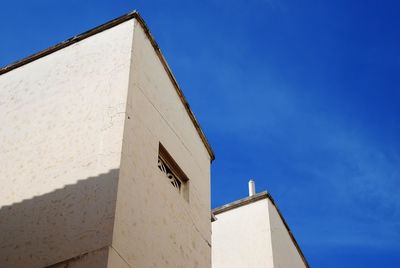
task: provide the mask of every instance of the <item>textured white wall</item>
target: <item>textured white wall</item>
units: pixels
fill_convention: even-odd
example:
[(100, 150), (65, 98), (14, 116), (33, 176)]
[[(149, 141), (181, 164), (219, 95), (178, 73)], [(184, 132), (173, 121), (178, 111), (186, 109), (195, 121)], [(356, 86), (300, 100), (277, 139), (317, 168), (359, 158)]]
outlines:
[[(127, 113), (129, 117), (126, 121), (117, 201), (116, 220), (114, 229), (113, 246), (124, 260), (133, 267), (211, 267), (210, 228), (210, 157), (183, 105), (169, 77), (155, 51), (140, 25), (136, 24), (133, 45), (132, 67), (130, 79)], [(189, 179), (189, 203), (185, 200), (169, 182), (157, 166), (159, 142), (162, 143)]]
[(269, 225), (268, 202), (266, 198), (216, 215), (217, 220), (212, 223), (212, 268), (273, 268), (273, 261), (271, 239), (271, 235)]
[(128, 84), (133, 28), (133, 19), (0, 76), (0, 180), (2, 185), (0, 192), (0, 267), (40, 267), (70, 258), (80, 253), (100, 248), (111, 243), (114, 215), (118, 174), (120, 160)]
[(282, 220), (279, 215), (277, 210), (269, 198), (265, 198), (221, 213), (216, 215), (217, 220), (212, 223), (212, 267), (217, 268), (302, 268), (306, 267)]
[(51, 268), (104, 268), (111, 267), (116, 268), (119, 266), (108, 266), (109, 260), (108, 262), (110, 249), (107, 247), (105, 247), (100, 249), (89, 252), (76, 257), (56, 264), (51, 266)]
[[(6, 187), (0, 188), (0, 267), (41, 267), (56, 263), (60, 266), (67, 263), (74, 267), (185, 267), (211, 267), (210, 181), (210, 156), (177, 93), (174, 85), (140, 24), (133, 19), (0, 76), (0, 164), (0, 180)], [(175, 190), (157, 167), (158, 143), (162, 143), (189, 178), (189, 203)], [(88, 252), (83, 258), (72, 258)]]

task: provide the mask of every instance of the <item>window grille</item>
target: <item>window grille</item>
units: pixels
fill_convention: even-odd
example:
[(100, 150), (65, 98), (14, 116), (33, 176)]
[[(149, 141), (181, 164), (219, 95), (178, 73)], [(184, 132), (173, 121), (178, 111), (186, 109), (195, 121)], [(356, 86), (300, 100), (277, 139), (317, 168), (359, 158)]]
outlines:
[(159, 155), (158, 160), (158, 167), (166, 176), (169, 180), (172, 185), (180, 191), (182, 183), (181, 182), (177, 177), (165, 163), (161, 157)]
[(158, 163), (157, 164), (158, 168), (168, 180), (170, 183), (180, 194), (186, 201), (189, 201), (189, 179), (167, 151), (160, 142), (159, 147)]

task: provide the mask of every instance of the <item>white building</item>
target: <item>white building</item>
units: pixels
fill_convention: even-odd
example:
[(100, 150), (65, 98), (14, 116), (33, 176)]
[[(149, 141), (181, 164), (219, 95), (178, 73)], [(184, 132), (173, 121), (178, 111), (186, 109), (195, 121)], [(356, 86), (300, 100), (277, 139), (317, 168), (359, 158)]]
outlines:
[(270, 194), (266, 192), (255, 194), (254, 182), (250, 181), (249, 187), (250, 196), (228, 204), (213, 210), (214, 218), (212, 225), (212, 268), (309, 268), (308, 264), (292, 233)]
[(210, 179), (210, 164), (214, 157), (211, 149), (157, 45), (139, 14), (134, 11), (0, 70), (0, 166), (0, 267), (149, 267), (211, 267)]
[(0, 191), (0, 267), (74, 267), (117, 268), (180, 267), (184, 268), (235, 267), (277, 267), (286, 268), (309, 267), (270, 195), (263, 193), (246, 198), (214, 210), (217, 220), (213, 222), (213, 256), (211, 260), (210, 185), (210, 166), (214, 154), (157, 45), (139, 14), (132, 12), (20, 61), (0, 69), (0, 180), (2, 184)]

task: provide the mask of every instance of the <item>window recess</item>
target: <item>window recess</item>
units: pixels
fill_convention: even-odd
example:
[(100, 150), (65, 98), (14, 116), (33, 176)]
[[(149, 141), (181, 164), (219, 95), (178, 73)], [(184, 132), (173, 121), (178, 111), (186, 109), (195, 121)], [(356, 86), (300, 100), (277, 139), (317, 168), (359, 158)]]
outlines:
[(188, 185), (189, 179), (167, 151), (163, 145), (159, 143), (158, 166), (159, 170), (163, 173), (170, 183), (180, 194), (186, 201), (189, 201), (189, 189)]

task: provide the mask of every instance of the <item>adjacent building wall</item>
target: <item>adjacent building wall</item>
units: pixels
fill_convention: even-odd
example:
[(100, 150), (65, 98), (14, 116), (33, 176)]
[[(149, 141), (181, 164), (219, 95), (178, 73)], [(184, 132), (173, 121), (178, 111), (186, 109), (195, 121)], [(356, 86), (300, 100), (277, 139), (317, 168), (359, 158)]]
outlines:
[(268, 198), (268, 208), (269, 212), (270, 226), (272, 242), (272, 247), (274, 267), (291, 268), (302, 268), (307, 267), (304, 262), (290, 235), (281, 218), (276, 208)]
[(0, 75), (0, 180), (2, 184), (0, 191), (0, 267), (41, 267), (72, 258), (77, 255), (99, 249), (111, 244), (117, 185), (119, 171), (128, 84), (133, 28), (133, 19), (83, 40), (4, 74)]
[(271, 235), (269, 223), (269, 219), (268, 202), (266, 198), (258, 201), (226, 211), (216, 215), (217, 220), (212, 223), (212, 268), (241, 268), (245, 267), (260, 268), (266, 268), (279, 267), (273, 265), (273, 261), (271, 239)]
[(271, 197), (268, 193), (263, 192), (252, 196), (236, 201), (214, 210), (216, 219), (212, 224), (212, 266), (215, 268), (238, 268), (243, 267), (266, 268), (307, 268), (308, 265), (297, 245), (293, 237), (292, 237)]
[[(112, 246), (130, 267), (211, 267), (210, 180), (210, 156), (198, 134), (184, 107), (175, 87), (164, 66), (140, 24), (136, 22), (133, 41), (132, 68), (130, 73), (129, 92), (124, 135), (114, 234)], [(162, 144), (189, 179), (189, 196), (188, 201), (173, 187), (163, 173), (158, 169), (157, 164), (160, 143)]]

